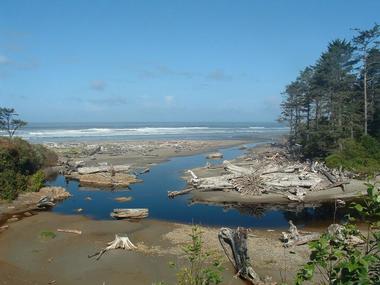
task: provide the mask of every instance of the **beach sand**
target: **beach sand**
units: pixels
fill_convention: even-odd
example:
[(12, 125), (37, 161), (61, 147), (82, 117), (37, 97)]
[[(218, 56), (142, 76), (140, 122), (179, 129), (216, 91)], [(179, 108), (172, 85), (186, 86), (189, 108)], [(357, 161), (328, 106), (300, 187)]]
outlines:
[[(190, 241), (191, 225), (187, 225), (151, 220), (144, 220), (139, 222), (117, 221), (101, 221), (91, 220), (82, 216), (65, 216), (47, 212), (39, 214), (9, 225), (8, 229), (0, 234), (0, 284), (72, 284), (151, 284), (162, 280), (170, 284), (175, 284), (175, 271), (169, 267), (168, 262), (173, 261), (183, 265), (183, 253), (181, 247)], [(271, 275), (276, 282), (281, 280), (280, 274), (284, 275), (286, 270), (289, 282), (299, 265), (303, 263), (308, 254), (307, 246), (299, 246), (293, 249), (284, 249), (279, 239), (281, 233), (277, 231), (255, 230), (250, 231), (248, 242), (249, 253), (254, 269), (262, 276)], [(203, 228), (203, 236), (207, 249), (217, 251), (221, 256), (225, 264), (224, 279), (223, 284), (245, 284), (239, 279), (232, 278), (235, 273), (222, 251), (217, 238), (218, 228)], [(116, 233), (126, 234), (139, 249), (130, 251), (124, 250), (115, 250), (105, 253), (99, 261), (89, 259), (88, 255), (94, 253), (105, 246), (107, 242), (113, 240)], [(82, 235), (58, 232), (57, 228), (82, 230)], [(41, 231), (53, 231), (57, 236), (51, 239), (41, 238)]]

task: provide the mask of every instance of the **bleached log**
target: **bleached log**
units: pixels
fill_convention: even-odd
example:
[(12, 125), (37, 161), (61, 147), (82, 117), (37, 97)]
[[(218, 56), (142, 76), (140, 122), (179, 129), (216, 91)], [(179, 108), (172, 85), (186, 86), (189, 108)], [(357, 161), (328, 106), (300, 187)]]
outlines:
[(103, 254), (107, 251), (114, 249), (127, 249), (129, 250), (138, 248), (130, 241), (130, 239), (126, 236), (120, 236), (116, 234), (114, 240), (108, 243), (107, 242), (108, 246), (101, 250), (91, 255), (88, 255), (88, 258), (93, 258), (91, 257), (97, 256), (96, 260), (99, 260)]
[(168, 197), (172, 199), (177, 196), (182, 195), (183, 195), (187, 194), (194, 190), (194, 188), (187, 188), (189, 189), (185, 189), (180, 191), (168, 191)]
[(262, 175), (266, 175), (276, 173), (293, 173), (300, 168), (296, 167), (285, 167), (287, 168), (279, 167), (274, 167), (274, 168), (267, 170), (264, 171), (260, 174)]
[(80, 235), (82, 234), (82, 231), (81, 230), (69, 229), (57, 229), (58, 232), (72, 233)]
[(301, 187), (310, 188), (316, 184), (317, 184), (316, 181), (312, 180), (299, 180), (291, 179), (293, 180), (288, 180), (282, 181), (278, 180), (270, 181), (265, 181), (265, 183), (267, 186), (278, 187), (288, 188), (293, 187)]
[(296, 188), (294, 193), (289, 193), (287, 196), (288, 199), (294, 201), (302, 202), (304, 200), (306, 193), (307, 192), (303, 189)]
[(199, 179), (198, 179), (196, 183), (192, 183), (193, 187), (197, 189), (206, 191), (207, 190), (217, 190), (230, 189), (234, 189), (234, 187), (231, 181), (231, 179), (235, 177), (235, 175), (221, 175), (223, 176), (210, 177)]
[(110, 171), (117, 172), (124, 172), (129, 171), (130, 167), (129, 165), (116, 165), (112, 166), (106, 165), (100, 165), (102, 166), (85, 167), (81, 167), (77, 169), (77, 172), (82, 175), (86, 174), (90, 174), (102, 172), (112, 172)]
[(226, 160), (222, 162), (224, 163), (223, 164), (224, 168), (232, 173), (240, 175), (251, 175), (255, 172), (253, 169), (249, 169), (244, 167), (237, 166)]
[(140, 219), (148, 217), (149, 211), (148, 209), (144, 208), (138, 208), (134, 209), (114, 209), (112, 213), (111, 214), (110, 213), (111, 217), (118, 219)]
[(2, 225), (4, 226), (0, 226), (0, 232), (1, 232), (9, 228), (9, 225)]
[(207, 159), (219, 159), (223, 158), (223, 154), (218, 152), (214, 152), (216, 153), (211, 153), (206, 156)]
[(192, 177), (192, 179), (197, 180), (198, 180), (198, 178), (192, 170), (188, 170), (188, 172)]

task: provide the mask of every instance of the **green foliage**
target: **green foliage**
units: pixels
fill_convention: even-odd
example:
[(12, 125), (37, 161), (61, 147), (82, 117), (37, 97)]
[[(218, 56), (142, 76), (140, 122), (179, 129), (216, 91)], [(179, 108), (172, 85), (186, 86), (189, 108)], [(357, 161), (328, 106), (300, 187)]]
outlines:
[(5, 170), (0, 172), (0, 199), (9, 200), (9, 201), (15, 199), (19, 193), (27, 190), (27, 177), (11, 169), (7, 169)]
[(10, 139), (11, 137), (12, 139), (18, 129), (27, 125), (27, 122), (23, 121), (24, 120), (17, 119), (18, 115), (13, 108), (0, 108), (0, 130), (6, 131)]
[(28, 190), (29, 191), (33, 192), (37, 192), (43, 187), (45, 179), (45, 175), (43, 171), (39, 170), (38, 171), (29, 177)]
[[(222, 281), (221, 273), (223, 269), (220, 257), (214, 252), (206, 250), (202, 238), (202, 233), (199, 227), (194, 226), (190, 235), (191, 241), (189, 244), (183, 247), (187, 263), (183, 266), (179, 267), (174, 263), (171, 263), (170, 266), (177, 269), (177, 285), (203, 285), (220, 284)], [(161, 282), (157, 284), (165, 284)]]
[(327, 166), (333, 168), (337, 168), (341, 167), (348, 170), (354, 171), (359, 173), (372, 175), (375, 173), (380, 171), (380, 143), (375, 139), (369, 136), (364, 136), (358, 141), (350, 139), (342, 140), (341, 143), (342, 149), (333, 153), (325, 159)]
[[(363, 200), (361, 204), (356, 203), (352, 203), (351, 207), (356, 213), (357, 217), (363, 220), (367, 225), (366, 235), (362, 234), (353, 223), (356, 219), (353, 217), (349, 217), (350, 222), (345, 224), (342, 230), (336, 233), (326, 233), (321, 236), (319, 240), (308, 243), (311, 250), (310, 261), (300, 269), (297, 274), (295, 282), (297, 285), (302, 284), (306, 281), (312, 280), (316, 272), (320, 273), (322, 280), (322, 284), (380, 284), (380, 233), (379, 229), (380, 223), (380, 195), (378, 189), (373, 185), (368, 185), (367, 195)], [(351, 242), (354, 238), (358, 238), (364, 241), (364, 247)]]
[(19, 193), (26, 191), (38, 191), (43, 184), (44, 176), (41, 169), (47, 166), (53, 165), (57, 161), (57, 156), (51, 151), (40, 145), (36, 145), (30, 144), (26, 141), (19, 138), (15, 138), (11, 139), (7, 138), (0, 138), (0, 199), (12, 200), (16, 198)]
[[(323, 158), (341, 148), (341, 139), (356, 139), (368, 134), (380, 139), (380, 25), (376, 24), (370, 30), (357, 30), (358, 35), (350, 41), (336, 39), (329, 43), (326, 50), (322, 53), (317, 61), (300, 72), (296, 79), (286, 86), (283, 93), (282, 112), (280, 120), (288, 122), (290, 129), (289, 141), (291, 145), (300, 144), (302, 153), (305, 158)], [(343, 160), (342, 155), (335, 155), (331, 159), (334, 163)], [(368, 163), (365, 161), (359, 162), (353, 165), (358, 166), (366, 172), (367, 167), (359, 165)], [(373, 161), (369, 161), (371, 169)], [(353, 162), (348, 162), (349, 168)]]
[(57, 236), (56, 235), (54, 232), (50, 231), (43, 231), (41, 232), (40, 233), (40, 238), (43, 239), (53, 239)]

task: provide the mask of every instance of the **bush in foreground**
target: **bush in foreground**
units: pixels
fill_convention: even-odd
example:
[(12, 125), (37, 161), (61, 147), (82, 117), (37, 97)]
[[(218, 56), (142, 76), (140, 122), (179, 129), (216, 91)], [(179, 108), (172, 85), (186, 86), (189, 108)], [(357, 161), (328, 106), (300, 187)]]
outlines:
[(31, 144), (26, 141), (19, 138), (0, 138), (0, 199), (12, 200), (16, 198), (19, 193), (26, 191), (38, 191), (43, 185), (45, 179), (44, 174), (41, 169), (55, 164), (57, 160), (57, 155), (53, 152), (40, 145), (35, 145)]
[[(361, 232), (354, 224), (355, 220), (353, 217), (349, 217), (349, 222), (344, 225), (341, 231), (334, 234), (328, 233), (323, 234), (320, 239), (309, 243), (311, 253), (309, 262), (301, 268), (297, 275), (295, 284), (299, 285), (307, 281), (313, 280), (315, 273), (319, 273), (321, 280), (317, 284), (380, 284), (380, 194), (374, 185), (368, 185), (368, 195), (360, 204), (356, 203), (352, 203), (351, 207), (356, 213), (357, 218), (364, 222), (367, 226), (365, 232)], [(363, 241), (362, 244), (353, 243), (354, 239)]]
[[(204, 243), (202, 239), (202, 234), (201, 230), (198, 226), (194, 226), (190, 235), (191, 241), (188, 245), (184, 246), (183, 249), (187, 263), (182, 266), (179, 266), (174, 263), (169, 264), (173, 267), (177, 269), (177, 285), (204, 285), (219, 284), (223, 281), (222, 278), (221, 273), (223, 269), (220, 257), (215, 253), (205, 249)], [(161, 282), (155, 285), (165, 285), (166, 283)]]

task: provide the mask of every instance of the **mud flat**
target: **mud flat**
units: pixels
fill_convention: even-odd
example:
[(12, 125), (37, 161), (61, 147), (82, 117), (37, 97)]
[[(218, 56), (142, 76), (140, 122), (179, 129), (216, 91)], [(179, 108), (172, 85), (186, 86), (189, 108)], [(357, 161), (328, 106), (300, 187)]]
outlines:
[[(80, 216), (66, 216), (44, 212), (10, 225), (8, 229), (0, 234), (0, 268), (1, 284), (114, 284), (150, 284), (163, 280), (171, 284), (175, 283), (175, 271), (168, 266), (168, 261), (183, 262), (181, 247), (190, 241), (191, 226), (187, 225), (150, 220), (146, 220), (136, 223), (132, 223), (124, 221), (96, 221)], [(287, 277), (288, 283), (291, 281), (300, 264), (304, 263), (309, 254), (307, 246), (303, 245), (288, 249), (284, 249), (280, 240), (281, 232), (251, 229), (248, 239), (248, 251), (254, 269), (262, 276), (271, 275), (275, 281), (281, 281), (280, 274)], [(217, 235), (220, 228), (209, 228), (203, 227), (203, 238), (209, 249), (219, 252), (225, 264), (224, 280), (223, 284), (245, 284), (242, 280), (234, 278), (235, 273), (224, 254), (218, 241)], [(88, 255), (93, 253), (104, 247), (106, 243), (113, 240), (117, 233), (128, 236), (131, 241), (138, 248), (133, 250), (113, 250), (104, 254), (100, 260), (89, 259)], [(62, 232), (57, 232), (58, 228), (69, 229), (74, 229), (82, 231), (81, 235)], [(53, 232), (56, 236), (52, 238), (43, 238), (41, 233), (46, 231)]]

